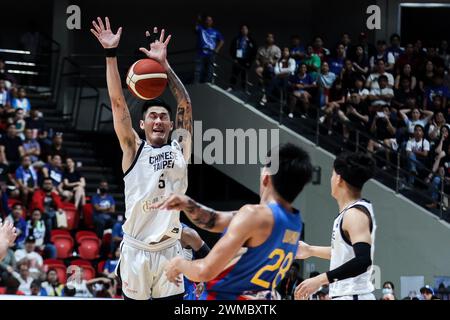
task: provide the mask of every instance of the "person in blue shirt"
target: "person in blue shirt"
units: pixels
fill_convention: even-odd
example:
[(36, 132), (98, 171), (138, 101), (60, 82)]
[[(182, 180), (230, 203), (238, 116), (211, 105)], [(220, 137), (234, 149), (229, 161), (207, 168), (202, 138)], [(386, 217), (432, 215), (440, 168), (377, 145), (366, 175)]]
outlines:
[(447, 106), (447, 97), (449, 97), (450, 93), (449, 89), (448, 87), (444, 85), (444, 79), (442, 75), (435, 75), (433, 78), (433, 85), (429, 87), (425, 88), (424, 107), (428, 107), (432, 106), (434, 97), (437, 96), (441, 96), (442, 98), (443, 106)]
[(299, 67), (296, 75), (290, 77), (288, 82), (292, 90), (290, 94), (288, 103), (289, 111), (288, 117), (293, 119), (295, 109), (298, 101), (301, 101), (303, 104), (303, 108), (302, 112), (307, 114), (310, 104), (310, 100), (313, 98), (309, 90), (316, 87), (316, 83), (309, 73), (307, 73), (307, 68), (306, 64), (301, 64)]
[(114, 258), (112, 259), (108, 259), (105, 264), (103, 269), (103, 273), (107, 276), (113, 275), (117, 265), (119, 261), (120, 253), (120, 246), (117, 246), (114, 253)]
[(31, 160), (29, 156), (24, 156), (22, 159), (21, 165), (16, 169), (15, 176), (17, 183), (18, 183), (22, 198), (22, 202), (25, 204), (28, 204), (32, 194), (36, 190), (37, 186), (37, 173), (31, 165)]
[(399, 35), (397, 34), (392, 34), (390, 38), (390, 46), (387, 51), (391, 53), (394, 57), (395, 61), (397, 61), (400, 56), (404, 53), (404, 49), (400, 47), (401, 43), (401, 40)]
[(114, 225), (112, 229), (111, 240), (111, 253), (114, 253), (116, 247), (119, 246), (123, 238), (123, 231), (122, 227), (124, 222), (123, 220), (123, 216), (122, 215), (118, 215), (117, 217), (117, 221)]
[(306, 55), (306, 51), (304, 46), (301, 44), (301, 40), (299, 35), (293, 35), (291, 38), (290, 55), (296, 62), (297, 67), (299, 66)]
[(345, 48), (343, 44), (338, 44), (336, 48), (336, 56), (329, 59), (328, 60), (329, 67), (331, 72), (338, 76), (340, 76), (342, 71), (344, 67), (345, 57)]
[(114, 198), (110, 195), (108, 193), (109, 186), (107, 181), (104, 180), (100, 182), (99, 189), (99, 194), (94, 195), (91, 200), (91, 202), (94, 208), (93, 215), (93, 219), (95, 227), (95, 230), (99, 238), (102, 239), (103, 235), (105, 229), (113, 227), (116, 221), (115, 217), (113, 216), (115, 213), (115, 202)]
[(62, 188), (63, 176), (61, 156), (56, 154), (51, 157), (51, 162), (46, 164), (42, 169), (43, 176), (46, 178), (50, 178), (52, 181), (54, 187), (59, 189), (57, 190), (61, 192)]
[(11, 212), (7, 219), (13, 224), (16, 229), (17, 236), (15, 242), (15, 247), (16, 249), (21, 248), (24, 246), (26, 236), (27, 224), (25, 220), (22, 216), (23, 212), (23, 208), (21, 204), (17, 203), (12, 206)]
[(25, 114), (29, 114), (31, 107), (30, 103), (27, 97), (26, 96), (26, 92), (24, 88), (23, 87), (18, 89), (17, 97), (13, 97), (11, 101), (11, 106), (15, 109), (21, 108), (22, 109), (27, 113)]
[(213, 77), (213, 66), (215, 54), (219, 52), (224, 43), (224, 39), (221, 33), (217, 29), (213, 28), (213, 20), (211, 16), (206, 16), (203, 18), (200, 16), (197, 24), (195, 30), (197, 34), (197, 50), (198, 48), (196, 63), (194, 78), (194, 83), (203, 82), (211, 82)]

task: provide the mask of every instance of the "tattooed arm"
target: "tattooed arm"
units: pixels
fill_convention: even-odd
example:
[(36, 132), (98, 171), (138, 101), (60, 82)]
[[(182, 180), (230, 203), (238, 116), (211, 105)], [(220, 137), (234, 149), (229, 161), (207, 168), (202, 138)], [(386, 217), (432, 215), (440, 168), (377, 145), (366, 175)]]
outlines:
[(226, 212), (220, 212), (198, 203), (189, 197), (184, 195), (175, 195), (175, 194), (168, 197), (167, 199), (153, 205), (151, 209), (172, 210), (182, 210), (190, 220), (198, 227), (211, 232), (222, 233), (229, 225), (232, 219), (237, 212), (238, 211)]
[[(135, 157), (139, 145), (141, 141), (138, 135), (133, 128), (130, 113), (123, 94), (120, 76), (119, 74), (116, 57), (106, 57), (106, 73), (108, 92), (110, 97), (113, 116), (114, 129), (119, 140), (121, 148), (123, 152), (122, 165), (123, 172), (126, 172), (131, 165)], [(99, 18), (92, 22), (93, 28), (91, 31), (105, 49), (113, 48), (117, 48), (119, 44), (122, 28), (119, 28), (116, 34), (112, 33), (109, 20), (106, 16), (105, 23)]]

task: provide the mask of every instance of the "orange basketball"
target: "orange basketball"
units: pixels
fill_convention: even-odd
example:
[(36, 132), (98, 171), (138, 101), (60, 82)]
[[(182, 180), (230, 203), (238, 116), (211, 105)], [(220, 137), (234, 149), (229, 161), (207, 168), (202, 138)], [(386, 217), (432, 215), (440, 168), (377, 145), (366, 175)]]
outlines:
[(161, 95), (165, 90), (167, 83), (167, 75), (160, 63), (152, 59), (141, 59), (134, 63), (130, 68), (127, 74), (126, 81), (129, 90), (137, 97), (144, 100), (148, 100), (153, 99)]

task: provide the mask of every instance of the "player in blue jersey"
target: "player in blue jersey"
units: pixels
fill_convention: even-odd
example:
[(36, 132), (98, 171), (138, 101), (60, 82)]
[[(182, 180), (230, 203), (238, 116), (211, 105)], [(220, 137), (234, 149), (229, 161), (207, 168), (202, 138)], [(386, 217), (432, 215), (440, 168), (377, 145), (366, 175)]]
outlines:
[[(269, 155), (270, 163), (261, 171), (260, 186), (260, 205), (246, 205), (234, 212), (219, 212), (206, 207), (183, 195), (173, 195), (153, 207), (170, 210), (175, 209), (184, 211), (190, 220), (199, 227), (212, 232), (223, 233), (221, 238), (205, 258), (192, 261), (179, 257), (171, 260), (165, 269), (168, 280), (175, 283), (181, 283), (181, 273), (194, 282), (207, 282), (201, 299), (239, 300), (244, 299), (267, 299), (276, 298), (274, 289), (285, 276), (295, 257), (298, 242), (302, 229), (302, 221), (299, 211), (292, 207), (292, 203), (307, 183), (311, 180), (312, 168), (309, 156), (306, 152), (292, 144), (284, 144)], [(270, 166), (278, 160), (278, 171), (271, 175)]]

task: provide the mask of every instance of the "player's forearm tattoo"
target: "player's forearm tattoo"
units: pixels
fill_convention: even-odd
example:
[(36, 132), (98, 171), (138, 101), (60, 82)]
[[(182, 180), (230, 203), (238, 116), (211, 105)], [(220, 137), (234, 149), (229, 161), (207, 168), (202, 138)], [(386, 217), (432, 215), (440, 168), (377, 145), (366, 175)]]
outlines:
[(177, 128), (183, 128), (192, 134), (192, 116), (191, 101), (188, 93), (186, 89), (178, 77), (173, 70), (169, 67), (167, 71), (168, 81), (169, 86), (171, 91), (175, 97), (177, 102), (177, 108), (175, 126)]

